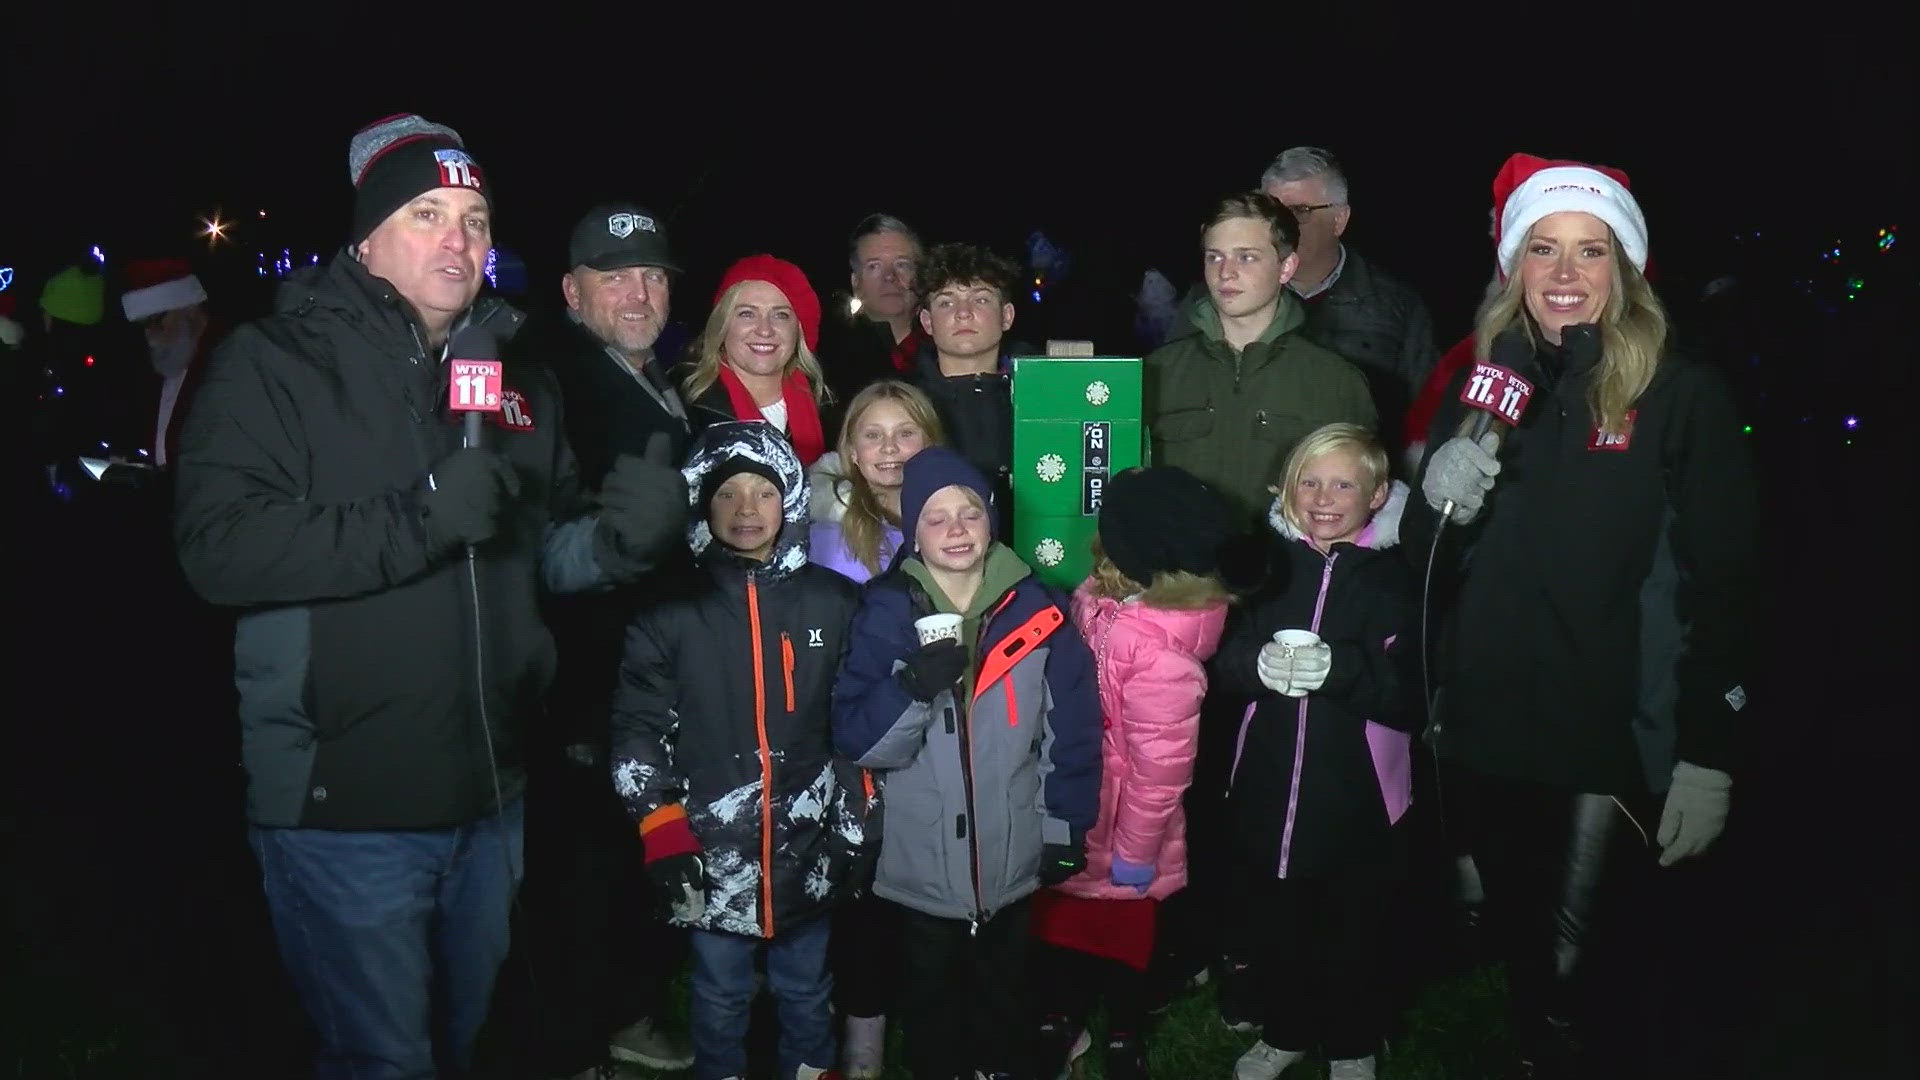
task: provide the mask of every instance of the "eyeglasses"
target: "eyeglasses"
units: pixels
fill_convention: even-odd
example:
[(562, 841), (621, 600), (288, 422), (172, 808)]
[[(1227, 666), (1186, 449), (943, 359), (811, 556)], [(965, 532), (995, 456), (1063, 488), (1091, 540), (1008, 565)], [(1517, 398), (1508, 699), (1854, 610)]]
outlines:
[(1299, 222), (1305, 222), (1313, 212), (1330, 208), (1340, 204), (1330, 203), (1321, 204), (1295, 205), (1287, 205), (1287, 209), (1291, 211)]

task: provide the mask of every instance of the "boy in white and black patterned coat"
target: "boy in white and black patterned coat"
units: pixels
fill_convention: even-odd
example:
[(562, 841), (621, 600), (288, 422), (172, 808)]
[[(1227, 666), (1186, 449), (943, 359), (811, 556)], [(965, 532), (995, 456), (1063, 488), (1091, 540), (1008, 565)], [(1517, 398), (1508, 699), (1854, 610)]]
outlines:
[(613, 707), (612, 765), (616, 789), (640, 827), (649, 874), (667, 897), (673, 922), (692, 928), (693, 974), (691, 1020), (698, 1078), (744, 1076), (749, 1011), (756, 989), (755, 952), (766, 946), (768, 983), (780, 1007), (780, 1076), (811, 1080), (832, 1067), (835, 1058), (827, 958), (830, 907), (846, 889), (864, 844), (865, 791), (860, 770), (832, 756), (829, 693), (860, 589), (848, 579), (806, 560), (808, 490), (798, 459), (776, 429), (754, 421), (717, 423), (700, 434), (684, 472), (696, 512), (689, 539), (704, 573), (683, 596), (647, 608), (630, 627)]

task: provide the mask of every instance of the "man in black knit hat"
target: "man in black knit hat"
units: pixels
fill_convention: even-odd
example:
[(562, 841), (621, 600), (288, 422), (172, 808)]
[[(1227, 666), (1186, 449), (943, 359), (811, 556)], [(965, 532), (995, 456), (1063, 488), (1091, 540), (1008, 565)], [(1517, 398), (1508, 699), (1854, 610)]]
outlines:
[(687, 495), (677, 469), (629, 454), (612, 464), (595, 508), (583, 498), (550, 376), (540, 367), (507, 363), (499, 394), (503, 406), (476, 446), (463, 446), (460, 418), (449, 410), (449, 340), (478, 359), (517, 329), (522, 315), (480, 292), (494, 209), (485, 174), (453, 130), (409, 114), (380, 121), (353, 137), (349, 165), (356, 191), (351, 244), (328, 265), (289, 278), (273, 315), (238, 328), (212, 356), (180, 438), (174, 532), (186, 577), (208, 601), (239, 608), (235, 645), (250, 830), (284, 963), (319, 1035), (318, 1076), (411, 1077), (465, 1075), (508, 940), (508, 911), (522, 871), (523, 728), (538, 714), (554, 667), (554, 645), (535, 607), (541, 586), (560, 593), (628, 581), (678, 542)]

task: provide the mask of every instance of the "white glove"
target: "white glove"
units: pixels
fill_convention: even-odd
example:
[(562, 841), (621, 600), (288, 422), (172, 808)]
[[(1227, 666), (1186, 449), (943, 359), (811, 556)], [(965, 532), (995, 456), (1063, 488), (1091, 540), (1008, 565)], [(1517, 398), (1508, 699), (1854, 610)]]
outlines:
[(1499, 435), (1489, 431), (1477, 443), (1463, 436), (1453, 437), (1436, 450), (1429, 461), (1422, 482), (1422, 491), (1429, 505), (1437, 511), (1443, 511), (1450, 500), (1453, 504), (1451, 519), (1455, 525), (1466, 525), (1477, 516), (1501, 466), (1495, 455), (1499, 444)]
[(1670, 866), (1682, 859), (1705, 853), (1722, 831), (1729, 811), (1731, 777), (1723, 771), (1696, 766), (1682, 760), (1676, 764), (1656, 834), (1656, 841), (1661, 847), (1659, 866)]
[(1269, 640), (1257, 655), (1256, 664), (1261, 683), (1277, 693), (1291, 697), (1302, 697), (1323, 685), (1331, 665), (1331, 647), (1323, 642), (1310, 645), (1288, 646)]
[(1331, 669), (1331, 646), (1323, 641), (1310, 645), (1297, 645), (1293, 647), (1293, 663), (1290, 680), (1294, 696), (1303, 696), (1321, 689)]

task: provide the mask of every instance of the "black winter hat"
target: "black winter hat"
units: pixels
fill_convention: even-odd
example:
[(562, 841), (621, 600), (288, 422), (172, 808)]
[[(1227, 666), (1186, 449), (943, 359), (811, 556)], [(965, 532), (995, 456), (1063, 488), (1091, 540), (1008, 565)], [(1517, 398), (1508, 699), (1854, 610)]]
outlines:
[[(916, 453), (904, 466), (901, 499), (901, 513), (905, 550), (915, 550), (918, 521), (926, 503), (933, 495), (949, 486), (961, 486), (972, 490), (991, 512), (993, 505), (991, 490), (982, 474), (954, 449), (946, 446), (930, 446)], [(990, 511), (987, 516), (989, 540), (994, 538), (994, 516)]]
[(1097, 526), (1100, 543), (1110, 561), (1132, 581), (1147, 587), (1160, 572), (1183, 571), (1203, 576), (1218, 573), (1221, 549), (1233, 532), (1231, 510), (1223, 498), (1192, 474), (1175, 466), (1156, 466), (1123, 471), (1106, 486)]
[(742, 455), (733, 455), (706, 473), (701, 487), (700, 506), (703, 513), (710, 512), (713, 497), (726, 481), (742, 473), (751, 473), (766, 479), (785, 496), (785, 486), (777, 472), (770, 466)]
[(373, 123), (355, 134), (350, 144), (349, 171), (356, 192), (350, 241), (360, 243), (396, 210), (428, 191), (444, 187), (465, 187), (479, 192), (492, 207), (491, 191), (481, 167), (466, 150), (458, 132), (413, 114), (398, 114)]

